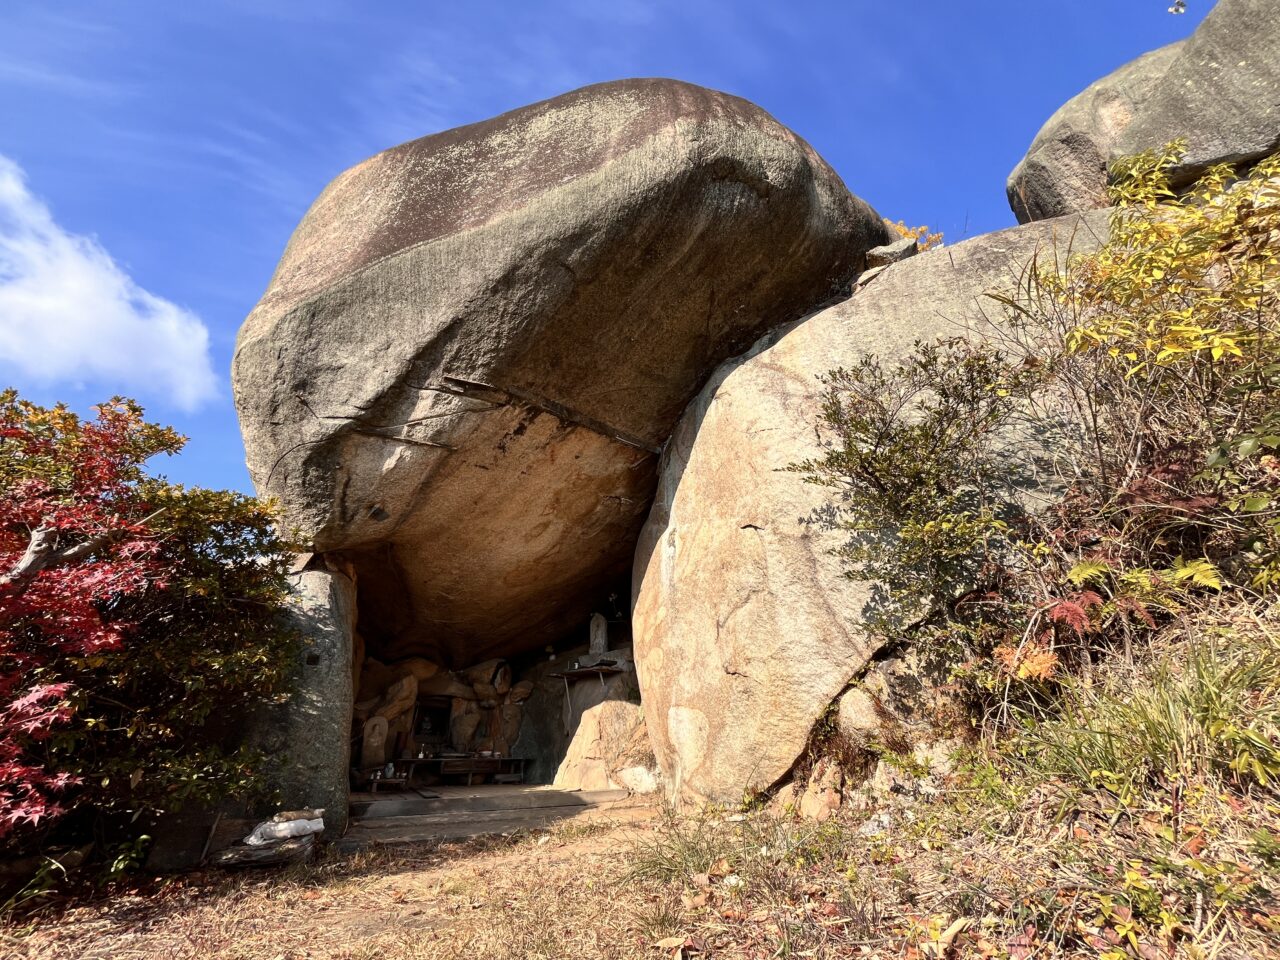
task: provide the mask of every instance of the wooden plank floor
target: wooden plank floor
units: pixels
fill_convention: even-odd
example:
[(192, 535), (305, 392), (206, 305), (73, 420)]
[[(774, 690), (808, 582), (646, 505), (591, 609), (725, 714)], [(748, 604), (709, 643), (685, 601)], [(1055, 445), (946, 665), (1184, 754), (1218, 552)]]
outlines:
[(545, 786), (511, 785), (435, 786), (423, 790), (424, 797), (412, 791), (396, 795), (378, 794), (353, 796), (351, 825), (339, 844), (347, 849), (373, 844), (404, 843), (446, 838), (458, 838), (542, 828), (568, 820), (607, 818), (629, 820), (649, 815), (653, 800), (631, 796), (627, 790), (567, 791)]

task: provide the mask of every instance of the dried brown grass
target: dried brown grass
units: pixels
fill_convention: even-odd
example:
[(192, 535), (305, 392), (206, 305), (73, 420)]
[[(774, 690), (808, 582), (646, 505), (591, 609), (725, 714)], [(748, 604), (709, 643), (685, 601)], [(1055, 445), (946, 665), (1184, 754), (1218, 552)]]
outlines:
[[(1271, 794), (1208, 793), (1181, 796), (1175, 821), (1166, 806), (1074, 787), (1065, 781), (1023, 778), (991, 757), (978, 756), (946, 780), (941, 794), (911, 789), (852, 800), (830, 821), (819, 825), (766, 811), (707, 811), (699, 816), (654, 815), (638, 822), (564, 823), (551, 830), (505, 837), (331, 855), (317, 864), (280, 871), (195, 875), (38, 914), (21, 926), (0, 927), (0, 958), (30, 960), (215, 960), (463, 960), (529, 960), (659, 958), (734, 960), (793, 957), (934, 959), (1132, 957), (1251, 960), (1280, 956), (1279, 847), (1269, 853), (1258, 846), (1262, 834), (1280, 843), (1280, 808)], [(1143, 954), (1112, 942), (1118, 920), (1099, 917), (1102, 902), (1151, 899), (1174, 912), (1177, 929), (1158, 941), (1149, 922), (1142, 930)], [(1231, 873), (1201, 879), (1180, 865), (1195, 862)], [(1214, 885), (1229, 887), (1230, 909), (1215, 905)]]
[[(602, 820), (591, 824), (568, 823), (548, 831), (501, 837), (330, 854), (317, 863), (279, 870), (196, 874), (59, 909), (51, 908), (0, 930), (0, 959), (45, 960), (365, 960), (397, 958), (625, 957), (635, 944), (625, 929), (600, 930), (614, 900), (627, 894), (616, 886), (623, 870), (615, 847), (629, 845), (643, 826)], [(643, 913), (644, 901), (636, 898), (637, 913)]]

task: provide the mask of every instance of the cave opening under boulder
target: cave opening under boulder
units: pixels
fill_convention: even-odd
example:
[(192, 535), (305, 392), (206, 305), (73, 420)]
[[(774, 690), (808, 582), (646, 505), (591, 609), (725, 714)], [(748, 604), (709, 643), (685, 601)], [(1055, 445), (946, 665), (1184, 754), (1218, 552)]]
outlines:
[(529, 624), (523, 637), (505, 636), (493, 643), (460, 636), (458, 628), (436, 632), (406, 616), (403, 573), (396, 567), (391, 549), (384, 547), (351, 557), (347, 562), (358, 590), (351, 654), (352, 721), (350, 730), (351, 784), (355, 801), (372, 799), (364, 795), (397, 790), (431, 796), (442, 785), (551, 784), (568, 789), (615, 786), (606, 775), (564, 762), (585, 713), (605, 701), (621, 701), (638, 707), (640, 697), (633, 656), (627, 579), (616, 575), (597, 577), (568, 608)]

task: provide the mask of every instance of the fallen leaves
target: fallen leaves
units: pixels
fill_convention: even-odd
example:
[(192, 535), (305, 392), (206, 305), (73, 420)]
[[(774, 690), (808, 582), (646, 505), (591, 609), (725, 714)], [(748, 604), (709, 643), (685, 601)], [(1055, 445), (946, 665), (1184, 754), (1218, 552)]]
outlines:
[(696, 954), (706, 953), (706, 945), (704, 941), (697, 937), (676, 936), (662, 939), (655, 943), (655, 947), (665, 952), (669, 951), (670, 960), (684, 960)]
[(707, 907), (710, 899), (709, 894), (705, 891), (694, 894), (687, 893), (682, 894), (681, 900), (682, 904), (686, 909), (697, 910)]
[(972, 925), (972, 918), (966, 917), (959, 917), (953, 921), (934, 939), (921, 944), (922, 951), (925, 956), (943, 960), (949, 955), (958, 936)]

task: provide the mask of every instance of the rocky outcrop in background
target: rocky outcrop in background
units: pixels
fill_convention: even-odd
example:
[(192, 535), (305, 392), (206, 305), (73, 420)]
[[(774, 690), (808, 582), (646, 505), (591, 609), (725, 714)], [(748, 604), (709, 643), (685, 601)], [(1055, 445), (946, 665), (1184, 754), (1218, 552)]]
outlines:
[(1101, 79), (1060, 108), (1047, 122), (1008, 179), (1008, 199), (1020, 223), (1105, 206), (1108, 163), (1185, 137), (1188, 150), (1173, 180), (1186, 183), (1211, 164), (1249, 165), (1280, 148), (1280, 12), (1274, 0), (1219, 0), (1190, 38), (1143, 56)]

